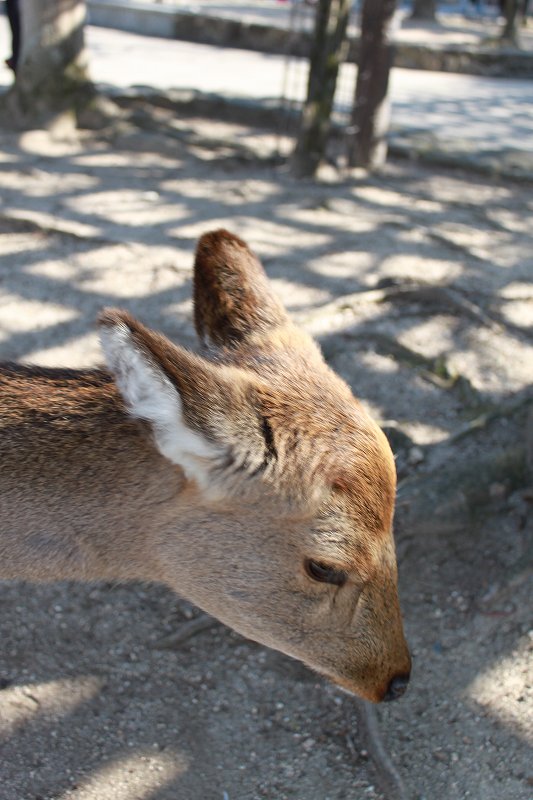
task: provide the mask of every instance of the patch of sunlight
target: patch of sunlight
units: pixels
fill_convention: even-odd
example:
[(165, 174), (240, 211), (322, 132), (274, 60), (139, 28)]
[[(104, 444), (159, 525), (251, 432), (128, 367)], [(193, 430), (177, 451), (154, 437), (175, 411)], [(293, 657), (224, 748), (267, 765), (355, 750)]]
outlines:
[(72, 320), (80, 315), (77, 310), (55, 303), (27, 300), (17, 295), (5, 294), (0, 297), (0, 335), (3, 339), (14, 333), (21, 333), (40, 330)]
[(282, 258), (290, 254), (297, 254), (301, 246), (307, 253), (312, 246), (318, 247), (328, 244), (331, 240), (331, 235), (314, 232), (296, 230), (288, 225), (262, 218), (260, 228), (257, 217), (250, 217), (243, 215), (233, 215), (229, 217), (217, 217), (207, 220), (203, 219), (190, 224), (185, 224), (173, 230), (168, 231), (169, 235), (175, 235), (178, 239), (189, 238), (196, 240), (207, 231), (222, 227), (234, 232), (238, 232), (239, 237), (245, 240), (248, 244), (260, 258)]
[(406, 204), (406, 198), (402, 193), (392, 190), (388, 190), (380, 186), (361, 186), (357, 185), (352, 191), (358, 200), (366, 201), (380, 206), (387, 205), (396, 208), (403, 208)]
[(10, 216), (16, 219), (33, 223), (41, 229), (41, 233), (45, 235), (56, 232), (71, 234), (82, 239), (101, 236), (102, 232), (101, 228), (87, 223), (68, 219), (44, 212), (27, 209), (20, 211), (10, 209)]
[(493, 222), (497, 223), (508, 231), (529, 234), (531, 227), (530, 221), (528, 222), (529, 215), (523, 213), (523, 208), (516, 212), (502, 207), (488, 208), (485, 212), (488, 219)]
[(75, 796), (76, 800), (97, 800), (104, 797), (113, 797), (113, 800), (140, 800), (151, 797), (188, 769), (189, 759), (182, 753), (164, 753), (145, 751), (118, 758), (104, 765), (84, 780), (78, 781), (76, 789), (72, 792), (68, 790), (60, 796), (61, 800), (66, 800)]
[(21, 157), (13, 153), (9, 153), (0, 151), (0, 163), (6, 163), (11, 165), (21, 161)]
[(415, 422), (411, 422), (402, 418), (401, 420), (388, 417), (381, 405), (366, 397), (364, 397), (363, 404), (365, 408), (381, 427), (391, 426), (395, 428), (399, 426), (400, 430), (404, 433), (412, 440), (413, 444), (421, 446), (436, 444), (445, 440), (449, 436), (449, 432), (437, 425), (432, 425)]
[(376, 186), (357, 186), (354, 192), (358, 200), (366, 201), (377, 206), (387, 206), (396, 211), (402, 209), (402, 210), (415, 209), (420, 212), (436, 214), (442, 212), (444, 208), (444, 204), (438, 201), (419, 197), (415, 195), (406, 195), (402, 193)]
[(531, 299), (518, 300), (508, 301), (501, 309), (502, 317), (510, 323), (519, 327), (526, 329), (533, 327), (533, 303)]
[(169, 204), (164, 202), (160, 194), (154, 190), (128, 190), (120, 189), (91, 193), (76, 197), (69, 198), (64, 201), (64, 207), (77, 213), (105, 219), (106, 223), (112, 223), (134, 227), (159, 225), (169, 222), (187, 218), (191, 211), (183, 204)]
[[(91, 189), (98, 184), (99, 180), (93, 176), (69, 173), (64, 171), (54, 174), (35, 167), (25, 173), (22, 183), (20, 173), (13, 172), (10, 176), (8, 173), (2, 181), (4, 191), (7, 189), (20, 190), (22, 184), (24, 196), (36, 198), (49, 198), (53, 199), (55, 207), (65, 206), (64, 196), (70, 192), (79, 192)], [(60, 195), (61, 199), (56, 196)]]
[(531, 642), (533, 641), (533, 631), (523, 638), (516, 651), (503, 658), (484, 672), (477, 675), (467, 688), (466, 695), (480, 705), (493, 716), (497, 717), (510, 727), (520, 730), (533, 741), (533, 672), (530, 655)]
[[(212, 181), (199, 179), (195, 180), (168, 179), (160, 182), (160, 190), (164, 192), (173, 193), (178, 197), (183, 198), (206, 200), (215, 197), (226, 203), (234, 205), (260, 201), (274, 196), (279, 193), (279, 187), (273, 182), (256, 179), (252, 179), (245, 181), (228, 181), (221, 185), (220, 181)], [(211, 227), (210, 221), (207, 228)]]
[(47, 260), (25, 267), (24, 272), (29, 275), (42, 276), (58, 281), (72, 282), (74, 284), (79, 281), (80, 275), (80, 266), (69, 261)]
[[(127, 245), (117, 245), (111, 248), (103, 248), (99, 252), (98, 266), (78, 281), (78, 285), (83, 291), (101, 295), (110, 304), (128, 298), (148, 298), (152, 295), (165, 293), (178, 294), (188, 274), (183, 271), (179, 272), (170, 264), (149, 265), (145, 270), (139, 270), (139, 263), (143, 263), (143, 256)], [(84, 264), (90, 268), (91, 258), (86, 258)], [(120, 272), (115, 268), (120, 263)], [(101, 305), (105, 304), (103, 298)], [(134, 257), (140, 255), (139, 259)]]
[[(441, 283), (448, 284), (463, 273), (462, 265), (458, 262), (428, 257), (428, 255), (409, 252), (404, 254), (394, 254), (384, 258), (376, 272), (380, 277), (396, 278), (402, 283), (410, 279), (418, 283), (422, 274), (424, 283)], [(416, 240), (422, 244), (426, 239), (425, 235), (421, 230), (416, 233), (410, 231), (405, 237), (411, 241)]]
[(334, 301), (316, 309), (309, 309), (307, 313), (298, 313), (298, 323), (305, 327), (308, 333), (315, 337), (337, 333), (351, 328), (355, 324), (360, 325), (369, 320), (378, 316), (380, 309), (378, 304), (342, 305), (342, 298), (337, 306)]
[(43, 247), (42, 237), (39, 233), (32, 234), (26, 231), (15, 231), (11, 232), (2, 232), (0, 239), (0, 255), (3, 256), (15, 255), (19, 257), (27, 252), (42, 251)]
[[(365, 397), (363, 403), (365, 408), (381, 427), (385, 427), (389, 426), (398, 427), (412, 440), (413, 444), (422, 446), (433, 444), (437, 444), (446, 440), (449, 436), (449, 432), (438, 425), (431, 425), (405, 419), (391, 419), (379, 404), (372, 401), (369, 397)], [(382, 369), (380, 374), (386, 374)]]
[(501, 297), (511, 299), (533, 299), (533, 286), (531, 282), (513, 281), (504, 286), (499, 293)]
[(117, 286), (120, 282), (124, 269), (135, 267), (139, 273), (144, 271), (139, 269), (139, 265), (146, 264), (150, 267), (146, 271), (152, 273), (162, 270), (166, 270), (174, 273), (176, 281), (182, 282), (186, 277), (190, 277), (193, 258), (192, 247), (181, 248), (174, 243), (160, 245), (155, 240), (148, 243), (127, 241), (112, 241), (78, 254), (71, 254), (70, 259), (75, 265), (80, 278), (79, 283), (101, 274), (107, 277), (106, 294), (113, 295)]
[[(279, 207), (277, 211), (286, 221), (307, 225), (311, 228), (318, 226), (325, 227), (331, 227), (334, 231), (334, 235), (338, 235), (339, 227), (343, 233), (348, 232), (359, 234), (371, 233), (376, 230), (376, 220), (364, 218), (355, 209), (350, 216), (346, 213), (344, 200), (325, 200), (317, 198), (316, 203), (303, 208), (291, 205)], [(342, 215), (341, 221), (338, 216)]]
[(211, 190), (216, 188), (216, 183), (201, 178), (193, 181), (174, 177), (170, 177), (163, 180), (159, 183), (159, 187), (160, 191), (168, 194), (172, 194), (184, 198), (205, 198), (211, 196)]
[(28, 153), (49, 157), (66, 157), (81, 152), (86, 146), (82, 139), (76, 135), (72, 126), (72, 135), (68, 135), (67, 129), (64, 135), (60, 135), (60, 131), (36, 130), (28, 131), (21, 134), (18, 142), (20, 149)]
[(454, 327), (451, 323), (449, 317), (442, 315), (436, 315), (429, 319), (415, 320), (409, 328), (394, 336), (405, 347), (427, 358), (437, 358), (453, 351), (456, 346), (454, 339)]
[(447, 243), (451, 246), (464, 249), (465, 253), (481, 259), (492, 260), (494, 252), (499, 246), (503, 246), (509, 239), (509, 233), (490, 229), (474, 228), (469, 224), (454, 222), (445, 222), (434, 227), (433, 231)]
[(402, 430), (412, 439), (414, 443), (418, 445), (435, 444), (445, 440), (449, 435), (449, 431), (437, 425), (417, 422), (402, 421)]
[(46, 367), (65, 366), (75, 368), (91, 367), (103, 363), (103, 357), (96, 332), (92, 332), (81, 336), (69, 339), (62, 344), (38, 349), (25, 353), (21, 361)]
[(354, 250), (346, 252), (328, 254), (317, 259), (310, 260), (307, 265), (308, 270), (316, 274), (322, 275), (327, 278), (334, 278), (353, 279), (355, 275), (358, 281), (368, 277), (364, 274), (371, 270), (373, 279), (375, 282), (375, 258), (374, 254)]
[(178, 302), (174, 302), (166, 305), (163, 311), (161, 312), (164, 317), (186, 317), (192, 321), (192, 305), (191, 298), (188, 297)]
[(2, 179), (2, 190), (7, 198), (7, 193), (10, 189), (14, 191), (18, 188), (20, 188), (21, 183), (20, 170), (20, 166), (18, 170), (3, 170)]
[(173, 171), (179, 169), (183, 163), (173, 158), (168, 158), (160, 153), (135, 153), (133, 157), (131, 152), (123, 153), (115, 151), (109, 152), (105, 150), (100, 152), (84, 153), (76, 156), (70, 160), (71, 165), (94, 168), (116, 168), (123, 167), (127, 169), (129, 177), (135, 171), (145, 167), (156, 167), (159, 169), (165, 167), (171, 167)]
[(424, 172), (423, 182), (414, 182), (414, 187), (425, 194), (431, 194), (438, 198), (439, 202), (456, 206), (460, 197), (460, 207), (469, 204), (475, 209), (489, 206), (513, 196), (513, 189), (509, 186), (500, 185), (499, 187), (492, 181), (484, 184), (484, 178), (470, 173), (468, 180), (460, 178), (454, 175), (445, 177), (440, 170), (434, 175)]
[(495, 336), (483, 328), (471, 332), (469, 336), (469, 350), (456, 348), (449, 358), (448, 363), (450, 371), (466, 377), (477, 391), (501, 393), (504, 388), (506, 393), (522, 390), (531, 383), (531, 364), (533, 364), (533, 346), (504, 331)]
[(330, 292), (324, 289), (298, 283), (281, 278), (272, 278), (271, 282), (274, 288), (276, 294), (283, 302), (286, 308), (292, 312), (324, 304), (330, 297)]
[(395, 360), (391, 357), (384, 356), (376, 352), (367, 350), (358, 353), (358, 359), (362, 364), (370, 368), (374, 372), (385, 374), (392, 374), (398, 372), (399, 366)]
[(75, 679), (65, 678), (39, 683), (12, 686), (2, 690), (0, 701), (0, 732), (4, 735), (11, 736), (16, 729), (37, 716), (60, 720), (82, 704), (88, 702), (98, 695), (103, 684), (102, 679), (90, 676), (79, 676)]
[[(333, 240), (329, 233), (321, 233), (317, 231), (301, 231), (283, 223), (283, 221), (277, 222), (262, 218), (260, 229), (258, 229), (257, 217), (241, 217), (241, 224), (239, 228), (239, 235), (262, 257), (284, 256), (290, 254), (297, 257), (300, 247), (307, 252), (313, 247), (319, 247), (327, 245)], [(300, 269), (299, 265), (295, 265), (296, 269)]]

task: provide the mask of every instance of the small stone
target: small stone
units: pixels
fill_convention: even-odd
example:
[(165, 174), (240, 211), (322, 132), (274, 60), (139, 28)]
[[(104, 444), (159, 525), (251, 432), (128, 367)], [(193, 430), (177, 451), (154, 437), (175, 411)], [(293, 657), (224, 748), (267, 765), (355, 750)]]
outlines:
[(424, 454), (420, 447), (414, 446), (409, 450), (408, 457), (408, 463), (412, 466), (416, 466), (424, 461)]
[(498, 482), (494, 482), (490, 484), (489, 491), (490, 497), (494, 500), (500, 500), (504, 498), (506, 494), (507, 489), (504, 483)]

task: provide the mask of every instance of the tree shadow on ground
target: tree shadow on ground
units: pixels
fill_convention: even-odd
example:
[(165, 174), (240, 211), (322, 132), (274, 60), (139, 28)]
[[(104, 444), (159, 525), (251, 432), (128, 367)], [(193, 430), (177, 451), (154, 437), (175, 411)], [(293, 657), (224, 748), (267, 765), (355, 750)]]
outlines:
[[(524, 292), (531, 275), (531, 231), (523, 209), (532, 203), (526, 189), (463, 174), (392, 164), (382, 178), (334, 185), (297, 184), (278, 166), (250, 159), (241, 145), (256, 133), (241, 127), (228, 144), (221, 126), (219, 146), (213, 144), (213, 125), (189, 118), (171, 135), (132, 128), (112, 138), (56, 143), (37, 133), (4, 138), (0, 154), (0, 357), (86, 365), (100, 359), (92, 324), (102, 305), (121, 305), (170, 336), (193, 347), (190, 300), (192, 251), (198, 234), (224, 224), (253, 244), (286, 304), (319, 338), (329, 360), (381, 419), (398, 422), (412, 446), (424, 449), (448, 438), (476, 411), (527, 391), (526, 366), (531, 351), (525, 306), (532, 298)], [(183, 618), (183, 608), (169, 592), (157, 588), (3, 585), (2, 668), (6, 742), (2, 769), (4, 785), (14, 785), (23, 773), (27, 797), (84, 797), (84, 792), (135, 791), (148, 800), (265, 796), (344, 797), (345, 787), (361, 781), (361, 791), (368, 789), (371, 773), (353, 739), (353, 708), (297, 664), (244, 641), (219, 626), (175, 653), (155, 649), (155, 639)], [(507, 614), (505, 631), (479, 609), (485, 595), (496, 583), (505, 596), (509, 568), (523, 558), (525, 531), (508, 518), (505, 548), (492, 529), (485, 539), (473, 524), (402, 550), (407, 625), (416, 650), (414, 687), (403, 708), (385, 712), (398, 762), (407, 765), (415, 750), (425, 755), (426, 768), (411, 783), (448, 794), (471, 787), (468, 760), (483, 742), (482, 782), (506, 773), (500, 754), (504, 746), (518, 764), (525, 763), (526, 739), (513, 720), (487, 711), (470, 695), (472, 683), (513, 654), (525, 625), (521, 604)], [(372, 300), (368, 291), (398, 285), (445, 287), (467, 301), (430, 305), (423, 293), (401, 303), (393, 294)], [(452, 745), (428, 738), (443, 721), (447, 722), (463, 758), (456, 764)], [(463, 703), (487, 714), (475, 724), (452, 707)], [(516, 798), (525, 796), (523, 778), (516, 777)], [(526, 605), (523, 584), (514, 593)], [(356, 292), (368, 299), (353, 305)], [(407, 476), (418, 468), (406, 461)]]

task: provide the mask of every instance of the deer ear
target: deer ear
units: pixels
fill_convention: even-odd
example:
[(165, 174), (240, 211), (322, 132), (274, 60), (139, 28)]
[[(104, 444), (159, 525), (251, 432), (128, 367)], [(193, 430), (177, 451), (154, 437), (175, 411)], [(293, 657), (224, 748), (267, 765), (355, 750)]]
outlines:
[(130, 413), (150, 423), (158, 450), (170, 461), (182, 467), (188, 477), (195, 480), (204, 488), (212, 481), (215, 466), (221, 471), (223, 466), (245, 464), (247, 469), (259, 468), (265, 457), (266, 444), (250, 384), (238, 369), (215, 365), (173, 344), (164, 337), (146, 328), (126, 312), (107, 308), (99, 317), (100, 337), (107, 362)]
[(261, 264), (245, 243), (240, 238), (222, 229), (203, 235), (198, 242), (194, 270), (194, 316), (197, 333), (201, 340), (219, 346), (235, 346), (243, 343), (248, 339), (267, 334), (269, 329), (285, 324), (288, 320), (284, 307), (274, 294)]

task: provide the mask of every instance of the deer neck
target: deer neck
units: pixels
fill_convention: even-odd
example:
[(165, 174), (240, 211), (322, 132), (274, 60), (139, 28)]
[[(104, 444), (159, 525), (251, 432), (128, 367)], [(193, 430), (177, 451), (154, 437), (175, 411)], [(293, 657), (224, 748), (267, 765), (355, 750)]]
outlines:
[(42, 370), (14, 366), (0, 368), (0, 394), (2, 402), (0, 425), (0, 578), (38, 581), (159, 579), (153, 545), (158, 529), (164, 527), (171, 506), (175, 510), (185, 483), (183, 473), (157, 453), (145, 423), (128, 418), (110, 376), (103, 372)]

